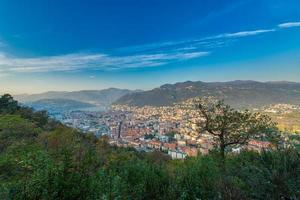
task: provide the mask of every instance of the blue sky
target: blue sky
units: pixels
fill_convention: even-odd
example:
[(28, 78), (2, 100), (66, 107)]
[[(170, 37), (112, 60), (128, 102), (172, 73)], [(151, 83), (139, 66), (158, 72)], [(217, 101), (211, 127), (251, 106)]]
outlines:
[(7, 0), (0, 0), (0, 92), (21, 93), (35, 93), (52, 90), (64, 90), (101, 89), (111, 87), (135, 89), (150, 89), (166, 83), (172, 83), (189, 80), (214, 81), (243, 80), (276, 81), (283, 80), (300, 82), (300, 1), (296, 0), (141, 0), (89, 0), (85, 1), (75, 0), (33, 0), (29, 1)]

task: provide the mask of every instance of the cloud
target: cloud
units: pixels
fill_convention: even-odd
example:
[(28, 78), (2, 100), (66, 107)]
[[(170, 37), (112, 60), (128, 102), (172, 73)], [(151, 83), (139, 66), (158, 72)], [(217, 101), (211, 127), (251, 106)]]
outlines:
[(205, 38), (206, 39), (212, 39), (229, 38), (236, 38), (252, 36), (261, 34), (271, 32), (277, 31), (274, 29), (258, 29), (260, 30), (243, 31), (232, 33), (226, 33), (218, 35)]
[(105, 54), (70, 54), (57, 56), (53, 56), (32, 58), (18, 58), (6, 55), (6, 54), (0, 52), (0, 70), (6, 73), (23, 72), (45, 72), (72, 71), (88, 69), (97, 70), (116, 70), (132, 68), (136, 68), (153, 67), (163, 65), (174, 62), (197, 58), (200, 57), (207, 56), (210, 52), (167, 52), (165, 53), (159, 53), (131, 55), (120, 56), (116, 56)]
[(2, 70), (0, 70), (0, 79), (2, 77), (6, 77), (10, 75), (10, 74), (7, 73)]
[(0, 73), (0, 78), (7, 77), (11, 75), (7, 73)]
[(300, 26), (300, 22), (289, 22), (285, 23), (282, 23), (278, 25), (278, 27), (283, 28), (300, 27), (298, 26)]
[(120, 53), (142, 53), (152, 51), (186, 51), (190, 50), (199, 51), (199, 50), (204, 51), (209, 51), (210, 49), (222, 47), (226, 45), (231, 42), (230, 39), (234, 39), (252, 36), (267, 33), (276, 31), (276, 28), (272, 29), (265, 29), (249, 30), (230, 33), (224, 33), (217, 35), (193, 39), (174, 41), (165, 42), (148, 44), (134, 46), (124, 47), (117, 49), (116, 52)]
[[(88, 53), (90, 54), (76, 53), (63, 55), (25, 58), (23, 57), (16, 57), (0, 52), (0, 76), (6, 76), (12, 73), (52, 72), (67, 71), (96, 70), (121, 70), (135, 68), (155, 67), (186, 60), (193, 59), (209, 55), (214, 49), (223, 47), (237, 41), (241, 38), (253, 36), (277, 31), (281, 28), (286, 28), (300, 26), (300, 22), (289, 22), (287, 23), (278, 24), (274, 29), (261, 29), (241, 31), (237, 32), (227, 33), (194, 39), (175, 41), (169, 41), (158, 43), (130, 46), (112, 50), (111, 54), (99, 53)], [(0, 42), (0, 46), (5, 43)]]
[(276, 30), (274, 29), (271, 29), (267, 30), (259, 30), (249, 31), (245, 31), (233, 33), (228, 33), (223, 35), (223, 37), (244, 37), (256, 35), (264, 33), (272, 32)]

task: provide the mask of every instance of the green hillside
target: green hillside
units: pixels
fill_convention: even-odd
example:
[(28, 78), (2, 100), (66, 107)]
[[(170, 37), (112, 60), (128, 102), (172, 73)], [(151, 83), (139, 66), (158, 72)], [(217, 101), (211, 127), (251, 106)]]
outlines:
[(209, 154), (183, 160), (172, 160), (167, 156), (158, 152), (146, 153), (138, 152), (133, 149), (110, 146), (106, 137), (97, 138), (89, 134), (84, 134), (52, 120), (43, 112), (34, 112), (30, 109), (17, 106), (17, 103), (9, 95), (0, 97), (0, 199), (87, 199), (91, 200), (98, 199), (124, 199), (128, 200), (137, 199), (151, 200), (156, 199), (270, 199), (300, 199), (300, 193), (300, 150), (293, 147), (269, 151), (264, 151), (260, 154), (256, 152), (244, 151), (239, 154), (228, 154), (226, 161), (226, 170), (220, 169), (220, 159), (217, 148)]
[(226, 103), (237, 108), (248, 108), (259, 107), (279, 103), (286, 103), (300, 105), (300, 83), (284, 82), (267, 82), (245, 81), (219, 82), (200, 82), (202, 81), (194, 82), (189, 81), (187, 82), (172, 84), (167, 84), (153, 90), (125, 95), (115, 102), (117, 104), (125, 104), (135, 106), (144, 106), (148, 105), (153, 106), (160, 106), (171, 105), (174, 103), (183, 101), (191, 98), (198, 97), (211, 96), (225, 100)]

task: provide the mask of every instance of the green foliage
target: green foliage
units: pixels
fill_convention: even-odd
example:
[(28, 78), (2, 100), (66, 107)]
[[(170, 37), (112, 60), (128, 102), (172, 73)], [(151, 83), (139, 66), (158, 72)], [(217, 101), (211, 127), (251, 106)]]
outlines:
[(246, 195), (251, 199), (298, 199), (300, 196), (300, 191), (299, 187), (300, 181), (299, 177), (300, 167), (299, 163), (300, 157), (299, 151), (288, 149), (281, 151), (264, 151), (260, 154), (253, 152), (249, 152), (245, 151), (237, 156), (231, 156), (228, 160), (228, 172), (227, 176), (237, 178), (243, 182), (242, 188)]
[(204, 120), (199, 120), (199, 128), (202, 129), (201, 132), (205, 131), (211, 135), (214, 139), (217, 146), (220, 151), (221, 159), (221, 166), (225, 171), (225, 154), (229, 147), (235, 146), (239, 147), (247, 144), (250, 139), (257, 139), (257, 138), (266, 140), (267, 139), (275, 143), (279, 143), (279, 138), (277, 137), (275, 124), (274, 124), (269, 116), (258, 113), (252, 113), (247, 110), (243, 111), (236, 110), (227, 105), (222, 101), (218, 101), (212, 98), (196, 98), (193, 103), (194, 103), (200, 115)]
[(40, 131), (41, 133), (41, 129), (31, 122), (23, 118), (22, 118), (18, 115), (13, 115), (7, 114), (5, 115), (0, 115), (0, 152), (3, 151), (9, 146), (16, 143), (25, 143), (32, 142), (37, 136)]
[(96, 138), (92, 135), (83, 134), (75, 130), (49, 120), (44, 113), (36, 113), (29, 109), (21, 108), (11, 113), (0, 114), (0, 199), (72, 199), (104, 200), (119, 199), (124, 200), (141, 199), (145, 200), (162, 199), (238, 199), (300, 199), (300, 151), (291, 144), (286, 148), (258, 153), (249, 151), (244, 151), (239, 154), (227, 154), (226, 171), (219, 169), (220, 157), (218, 153), (212, 152), (208, 155), (191, 158), (184, 160), (172, 160), (167, 156), (159, 152), (145, 153), (140, 153), (130, 148), (118, 148), (109, 145), (107, 137)]
[(5, 113), (10, 114), (15, 112), (19, 109), (18, 102), (14, 100), (12, 96), (8, 94), (4, 94), (4, 95), (0, 97), (0, 114), (4, 114)]
[(224, 145), (225, 148), (231, 145), (242, 145), (246, 144), (248, 140), (252, 138), (263, 137), (267, 137), (267, 133), (272, 132), (269, 130), (275, 129), (275, 125), (269, 116), (258, 113), (252, 113), (247, 110), (245, 111), (239, 111), (233, 109), (222, 101), (215, 101), (204, 98), (195, 100), (196, 107), (198, 108), (200, 114), (204, 119), (202, 127), (206, 131), (213, 136), (216, 136), (217, 142), (220, 146)]
[(154, 135), (150, 133), (151, 134), (145, 134), (144, 139), (148, 140), (149, 139), (151, 140), (156, 137)]
[(205, 157), (190, 158), (184, 162), (180, 161), (174, 161), (169, 165), (172, 185), (170, 185), (170, 191), (171, 199), (216, 199), (218, 196), (218, 189), (216, 184), (220, 179), (220, 174), (218, 164), (215, 159), (209, 156), (203, 156)]
[(165, 135), (169, 137), (169, 141), (175, 141), (174, 137), (176, 133), (177, 134), (178, 133), (174, 131), (172, 131), (165, 134)]

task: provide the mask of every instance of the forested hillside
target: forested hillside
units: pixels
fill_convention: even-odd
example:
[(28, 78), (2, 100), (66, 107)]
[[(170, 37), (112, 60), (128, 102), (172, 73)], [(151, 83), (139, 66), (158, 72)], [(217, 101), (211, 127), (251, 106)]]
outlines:
[(67, 127), (49, 118), (45, 112), (34, 112), (28, 108), (20, 107), (16, 101), (9, 95), (5, 95), (0, 98), (0, 199), (121, 199), (171, 199), (266, 199), (300, 199), (300, 148), (292, 144), (280, 146), (276, 149), (259, 153), (251, 151), (243, 151), (238, 154), (227, 153), (226, 157), (225, 168), (221, 167), (221, 160), (218, 147), (207, 155), (201, 155), (183, 160), (171, 160), (167, 155), (157, 152), (146, 153), (138, 152), (133, 149), (110, 146), (107, 137), (98, 138), (91, 134), (84, 134), (76, 130)]
[(300, 103), (300, 83), (286, 82), (268, 82), (246, 81), (216, 82), (207, 82), (195, 81), (197, 82), (188, 81), (186, 82), (171, 84), (167, 84), (149, 91), (128, 94), (121, 97), (114, 103), (119, 104), (125, 104), (133, 106), (162, 106), (171, 105), (191, 98), (198, 97), (212, 96), (221, 100), (222, 98), (228, 104), (236, 108), (257, 108), (262, 106), (266, 106), (271, 104), (282, 103), (294, 104), (299, 105)]

